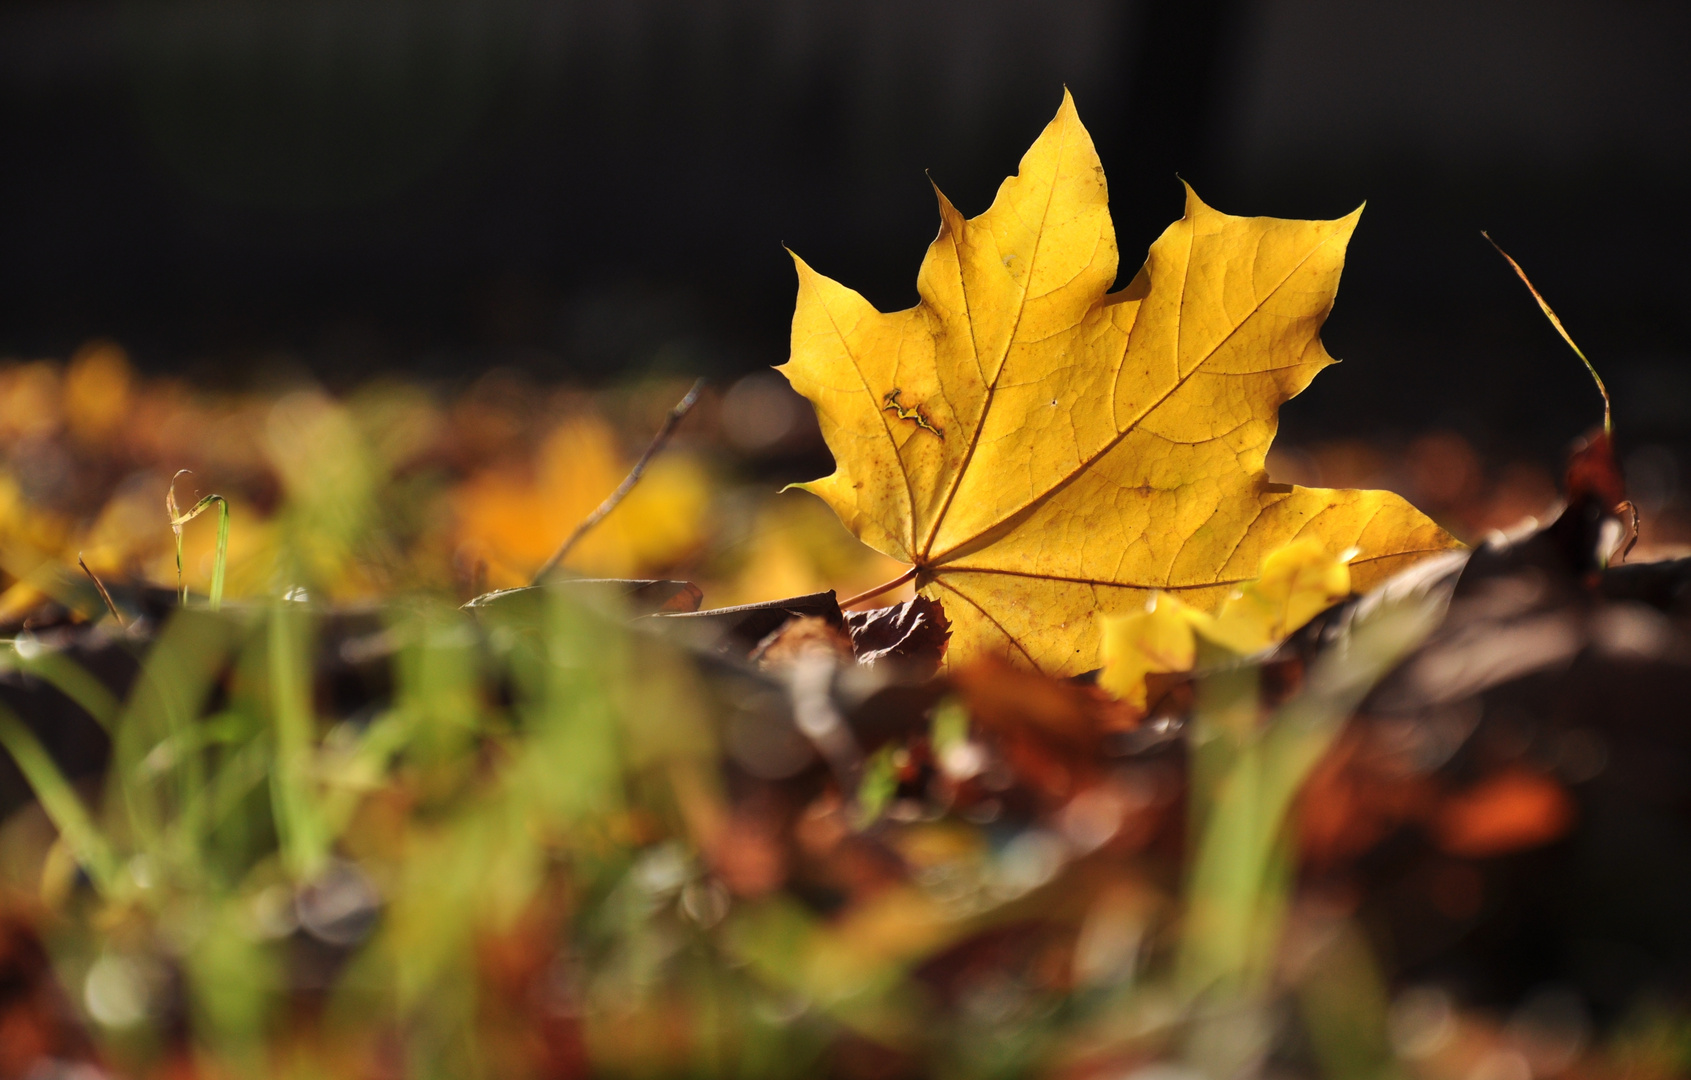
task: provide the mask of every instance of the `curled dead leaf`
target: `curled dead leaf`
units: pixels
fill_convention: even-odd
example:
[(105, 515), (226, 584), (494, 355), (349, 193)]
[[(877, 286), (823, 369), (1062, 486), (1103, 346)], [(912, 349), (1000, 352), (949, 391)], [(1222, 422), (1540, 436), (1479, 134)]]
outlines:
[(931, 598), (920, 596), (891, 607), (845, 613), (846, 627), (859, 662), (872, 668), (883, 662), (906, 665), (912, 673), (926, 677), (936, 672), (944, 658), (950, 635), (950, 622), (941, 603)]

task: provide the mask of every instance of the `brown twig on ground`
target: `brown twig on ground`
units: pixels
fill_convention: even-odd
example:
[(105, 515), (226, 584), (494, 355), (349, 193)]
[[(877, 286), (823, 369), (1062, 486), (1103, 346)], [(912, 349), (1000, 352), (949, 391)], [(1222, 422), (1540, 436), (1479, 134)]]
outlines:
[(82, 555), (79, 551), (77, 563), (95, 586), (107, 607), (121, 629), (127, 630), (127, 626), (106, 587), (87, 565)]
[(664, 448), (679, 423), (695, 405), (707, 380), (700, 377), (670, 412), (649, 445), (622, 482), (588, 517), (582, 520), (564, 542), (533, 576), (531, 584), (538, 585), (558, 567), (584, 535), (609, 515), (638, 482), (651, 459)]

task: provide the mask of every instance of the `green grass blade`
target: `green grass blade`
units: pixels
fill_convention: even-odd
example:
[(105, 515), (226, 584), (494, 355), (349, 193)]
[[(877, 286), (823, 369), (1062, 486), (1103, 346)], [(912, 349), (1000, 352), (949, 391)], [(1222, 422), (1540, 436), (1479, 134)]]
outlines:
[[(230, 619), (187, 608), (172, 616), (148, 654), (134, 688), (112, 730), (113, 748), (108, 799), (117, 799), (138, 847), (164, 864), (170, 853), (163, 845), (165, 834), (180, 815), (191, 812), (205, 783), (204, 743), (196, 729), (202, 709), (242, 630)], [(192, 873), (198, 869), (190, 863), (177, 868)]]
[(221, 758), (218, 767), (209, 774), (202, 789), (195, 793), (166, 838), (166, 847), (183, 859), (195, 859), (205, 866), (212, 877), (227, 884), (237, 879), (247, 866), (242, 851), (235, 852), (234, 864), (221, 856), (215, 833), (241, 808), (250, 794), (261, 785), (272, 772), (272, 748), (268, 740), (260, 737), (232, 749)]
[[(183, 568), (183, 526), (206, 511), (215, 504), (218, 508), (219, 518), (216, 553), (210, 592), (210, 606), (213, 611), (221, 610), (226, 568), (229, 527), (229, 508), (227, 500), (219, 494), (209, 494), (203, 497), (188, 511), (178, 514), (174, 493), (174, 477), (166, 501), (176, 545), (176, 563), (181, 604), (186, 606), (187, 592)], [(178, 478), (187, 470), (177, 473)]]
[(85, 711), (104, 728), (110, 730), (120, 708), (118, 698), (81, 665), (62, 653), (44, 648), (36, 655), (26, 658), (19, 654), (6, 658), (16, 669), (41, 679)]
[(216, 499), (219, 510), (219, 520), (215, 560), (210, 592), (210, 606), (213, 611), (220, 610), (223, 596), (227, 558), (229, 527), (229, 509), (227, 501), (219, 496), (207, 496)]
[[(1193, 808), (1199, 837), (1187, 887), (1187, 915), (1180, 955), (1182, 980), (1193, 993), (1216, 987), (1228, 993), (1251, 993), (1267, 977), (1289, 888), (1287, 820), (1298, 791), (1369, 689), (1431, 629), (1442, 610), (1442, 602), (1434, 597), (1415, 596), (1379, 605), (1357, 619), (1343, 643), (1332, 648), (1314, 665), (1304, 691), (1277, 711), (1265, 725), (1223, 733), (1216, 740), (1233, 748), (1205, 786), (1207, 805)], [(1238, 693), (1211, 707), (1229, 711)], [(1245, 703), (1255, 709), (1254, 692)]]
[(311, 705), (307, 613), (299, 603), (278, 599), (272, 606), (268, 637), (268, 670), (270, 686), (270, 707), (276, 751), (272, 780), (272, 800), (277, 827), (282, 843), (283, 860), (290, 873), (301, 880), (316, 875), (327, 855), (327, 840), (314, 804), (310, 780), (315, 726)]
[(119, 888), (119, 865), (111, 846), (98, 828), (73, 787), (34, 734), (9, 708), (0, 705), (0, 743), (14, 760), (64, 841), (87, 872), (102, 896), (111, 899)]

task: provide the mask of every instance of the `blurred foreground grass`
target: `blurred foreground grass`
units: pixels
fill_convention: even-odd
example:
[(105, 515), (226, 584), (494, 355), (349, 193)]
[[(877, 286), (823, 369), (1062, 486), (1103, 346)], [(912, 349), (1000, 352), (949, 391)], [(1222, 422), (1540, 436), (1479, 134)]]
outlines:
[[(0, 570), (15, 583), (0, 599), (0, 620), (18, 617), (55, 590), (55, 575), (82, 554), (95, 574), (174, 585), (172, 538), (157, 527), (170, 478), (186, 468), (177, 490), (184, 507), (209, 491), (228, 498), (231, 512), (228, 596), (265, 596), (309, 578), (326, 600), (345, 602), (423, 588), (467, 597), (483, 590), (524, 584), (568, 532), (612, 491), (686, 382), (654, 382), (601, 392), (535, 386), (514, 375), (496, 374), (452, 395), (394, 382), (372, 385), (337, 400), (311, 386), (276, 393), (202, 394), (174, 381), (138, 382), (116, 346), (96, 343), (63, 366), (44, 362), (0, 368)], [(565, 569), (590, 576), (628, 577), (678, 574), (711, 583), (714, 602), (734, 602), (875, 583), (890, 564), (857, 544), (812, 499), (776, 496), (776, 484), (747, 485), (733, 439), (722, 438), (722, 398), (714, 394), (620, 507), (575, 549)], [(210, 586), (216, 533), (209, 520), (185, 528), (186, 583), (202, 593)], [(769, 413), (755, 402), (741, 404), (741, 424)]]
[[(458, 609), (484, 590), (520, 585), (615, 485), (684, 384), (657, 383), (589, 393), (492, 378), (451, 397), (392, 382), (336, 399), (315, 389), (215, 397), (133, 378), (115, 346), (94, 345), (70, 362), (0, 370), (0, 616), (15, 632), (2, 663), (77, 702), (110, 738), (102, 769), (66, 769), (24, 717), (0, 710), (0, 740), (37, 796), (0, 829), (6, 935), (0, 941), (0, 1077), (1139, 1076), (1161, 1080), (1253, 1074), (1523, 1080), (1539, 1075), (1675, 1076), (1691, 1059), (1691, 1027), (1671, 1008), (1642, 1012), (1599, 1047), (1578, 1016), (1538, 1024), (1463, 1010), (1439, 987), (1400, 985), (1342, 896), (1299, 888), (1300, 793), (1362, 694), (1425, 632), (1434, 614), (1413, 596), (1359, 622), (1342, 661), (1315, 665), (1301, 692), (1259, 720), (1254, 673), (1201, 682), (1185, 752), (1159, 744), (1107, 768), (1071, 728), (1089, 707), (1076, 687), (989, 669), (962, 675), (913, 711), (919, 726), (884, 737), (861, 777), (830, 770), (790, 728), (803, 703), (798, 671), (755, 678), (630, 621), (612, 591), (558, 587), (522, 611)], [(577, 576), (693, 579), (713, 606), (874, 584), (895, 574), (805, 495), (774, 495), (781, 460), (814, 469), (813, 439), (776, 384), (755, 380), (710, 398), (630, 497), (571, 556)], [(1452, 436), (1432, 436), (1396, 462), (1430, 508), (1467, 535), (1542, 510), (1555, 485), (1526, 466), (1490, 473)], [(149, 614), (138, 584), (176, 585), (165, 489), (182, 467), (182, 490), (225, 495), (231, 508), (226, 605)], [(1388, 460), (1356, 445), (1282, 453), (1288, 479), (1367, 484)], [(77, 662), (78, 651), (135, 655), (140, 671), (123, 701)], [(186, 525), (186, 584), (203, 594), (214, 574), (214, 524)], [(80, 553), (136, 622), (119, 629), (74, 566)]]

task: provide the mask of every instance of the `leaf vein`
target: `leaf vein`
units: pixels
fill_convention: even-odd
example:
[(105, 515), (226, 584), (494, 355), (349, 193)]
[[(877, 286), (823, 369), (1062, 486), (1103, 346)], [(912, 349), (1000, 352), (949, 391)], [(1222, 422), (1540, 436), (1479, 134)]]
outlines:
[[(1009, 519), (1043, 503), (1067, 488), (1076, 478), (1109, 453), (1129, 434), (1176, 393), (1260, 310), (1262, 306), (1292, 279), (1312, 257), (1333, 240), (1330, 235), (1311, 248), (1263, 298), (1259, 299), (1251, 311), (1242, 319), (1184, 375), (1179, 376), (1172, 387), (1148, 406), (1132, 421), (1098, 451), (1046, 490), (977, 533), (981, 535), (996, 529)], [(970, 542), (971, 537), (930, 558), (929, 563), (940, 563), (947, 555)], [(1181, 325), (1177, 319), (1176, 332), (1177, 347), (1176, 356), (1178, 365), (1178, 344)], [(1182, 280), (1182, 303), (1184, 303), (1184, 285), (1190, 274), (1190, 268)], [(938, 521), (927, 545), (931, 551), (933, 536), (937, 536)]]
[[(1014, 342), (1027, 306), (1027, 285), (1022, 285), (1015, 318), (1005, 341), (1004, 352), (988, 386), (979, 417), (967, 448), (953, 477), (946, 496), (930, 528), (928, 537), (920, 554), (912, 553), (915, 558), (925, 560), (971, 463), (982, 433), (988, 421), (998, 382), (1007, 366), (1008, 353)], [(1044, 227), (1057, 186), (1057, 178), (1061, 171), (1062, 153), (1069, 135), (1066, 124), (1058, 139), (1051, 179), (1040, 215), (1039, 228), (1035, 231), (1034, 247), (1029, 256), (1024, 280), (1030, 284), (1037, 266), (1038, 255), (1045, 232)], [(1012, 210), (1020, 218), (1018, 206)]]

